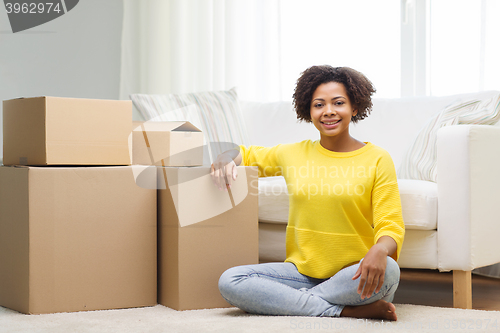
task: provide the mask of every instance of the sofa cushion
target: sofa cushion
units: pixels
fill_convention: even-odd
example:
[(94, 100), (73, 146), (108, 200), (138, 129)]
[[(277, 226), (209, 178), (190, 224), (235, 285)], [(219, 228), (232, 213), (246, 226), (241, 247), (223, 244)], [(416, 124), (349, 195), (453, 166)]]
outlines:
[[(434, 269), (438, 268), (437, 245), (437, 230), (408, 230), (405, 235), (405, 239), (398, 262), (401, 268), (417, 268)], [(286, 260), (286, 225), (265, 223), (259, 223), (259, 262), (277, 262)], [(493, 274), (498, 273), (491, 269)]]
[[(432, 182), (417, 180), (399, 179), (398, 182), (401, 199), (403, 218), (406, 229), (427, 230), (435, 230), (437, 227), (437, 209), (438, 205), (437, 188), (437, 184)], [(283, 177), (267, 177), (263, 178), (259, 178), (259, 222), (275, 224), (287, 224), (288, 220), (288, 211), (289, 207), (287, 187)]]

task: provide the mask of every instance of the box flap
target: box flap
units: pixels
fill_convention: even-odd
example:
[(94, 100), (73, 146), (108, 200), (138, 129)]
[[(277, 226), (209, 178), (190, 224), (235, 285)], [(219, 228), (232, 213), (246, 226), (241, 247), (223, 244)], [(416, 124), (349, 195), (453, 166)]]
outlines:
[[(231, 209), (239, 204), (245, 199), (249, 192), (246, 171), (245, 167), (238, 166), (238, 179), (232, 183), (231, 191), (220, 191), (214, 184), (211, 177), (209, 167), (182, 167), (178, 168), (164, 167), (159, 168), (158, 179), (158, 188), (163, 189), (168, 188), (171, 193), (174, 207), (177, 214), (179, 226), (184, 227), (199, 223), (221, 214)], [(196, 209), (193, 209), (193, 203), (196, 203)]]
[(167, 132), (172, 131), (195, 132), (200, 132), (202, 131), (189, 122), (185, 121), (162, 121), (158, 122), (154, 121), (148, 121), (144, 122), (140, 121), (133, 121), (133, 131), (139, 131), (144, 130), (147, 132)]
[(37, 96), (33, 97), (20, 97), (7, 100), (3, 100), (6, 101), (18, 100), (27, 99), (43, 99), (47, 97), (48, 96)]
[(158, 165), (171, 166), (182, 166), (203, 165), (203, 133), (190, 123), (185, 121), (165, 122), (144, 122), (134, 121), (131, 136), (131, 153), (134, 164)]
[(202, 131), (195, 126), (189, 122), (186, 121), (180, 126), (173, 130), (176, 131), (194, 132), (200, 132)]

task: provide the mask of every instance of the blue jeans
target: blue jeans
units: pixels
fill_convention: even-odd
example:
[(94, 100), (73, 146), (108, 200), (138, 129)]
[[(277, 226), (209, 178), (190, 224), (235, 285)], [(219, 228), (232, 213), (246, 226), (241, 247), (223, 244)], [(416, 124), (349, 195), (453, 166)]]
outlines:
[(309, 277), (298, 272), (296, 266), (292, 263), (269, 263), (253, 265), (238, 266), (229, 269), (222, 274), (219, 280), (219, 289), (224, 299), (230, 304), (250, 313), (266, 315), (317, 316), (339, 317), (345, 305), (354, 306), (369, 304), (381, 299), (391, 303), (399, 283), (400, 272), (398, 264), (391, 257), (387, 257), (387, 266), (383, 285), (380, 291), (363, 300), (357, 292), (359, 279), (351, 280), (359, 266), (360, 263), (344, 268), (332, 277), (327, 279), (318, 279)]

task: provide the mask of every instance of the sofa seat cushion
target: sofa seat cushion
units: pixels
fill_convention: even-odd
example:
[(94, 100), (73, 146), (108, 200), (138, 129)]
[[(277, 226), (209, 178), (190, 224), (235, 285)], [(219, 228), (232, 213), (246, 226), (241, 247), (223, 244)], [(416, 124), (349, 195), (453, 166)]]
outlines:
[(281, 177), (269, 177), (259, 178), (258, 193), (259, 191), (259, 222), (263, 222), (277, 224), (287, 224), (288, 220), (289, 201), (286, 184), (284, 178), (280, 176)]
[(438, 261), (437, 230), (408, 230), (405, 235), (405, 237), (398, 263), (401, 268), (430, 269), (438, 269)]
[(438, 202), (438, 198), (437, 183), (422, 180), (398, 179), (398, 183), (400, 194), (402, 207), (403, 219), (405, 224), (405, 228), (411, 230), (437, 230)]
[[(409, 230), (406, 234), (398, 264), (403, 268), (438, 269), (437, 246), (437, 230)], [(286, 225), (281, 224), (259, 223), (259, 260), (261, 263), (268, 262), (279, 262), (286, 260)]]
[[(401, 199), (403, 218), (406, 229), (425, 230), (433, 230), (437, 229), (437, 184), (432, 182), (419, 180), (399, 179), (398, 182)], [(283, 177), (267, 177), (265, 178), (259, 178), (259, 222), (278, 224), (287, 224), (289, 204), (287, 188)]]

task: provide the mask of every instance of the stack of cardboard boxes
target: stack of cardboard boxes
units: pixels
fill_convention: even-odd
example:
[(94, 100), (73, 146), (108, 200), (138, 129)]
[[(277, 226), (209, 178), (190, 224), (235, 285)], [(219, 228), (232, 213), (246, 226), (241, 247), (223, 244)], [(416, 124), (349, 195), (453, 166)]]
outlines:
[(254, 168), (240, 167), (238, 179), (230, 191), (220, 191), (213, 185), (208, 168), (201, 166), (203, 138), (199, 130), (187, 122), (132, 123), (132, 101), (116, 101), (45, 97), (4, 100), (3, 109), (4, 143), (4, 166), (0, 166), (0, 305), (25, 313), (46, 313), (150, 306), (158, 303), (180, 310), (228, 306), (217, 291), (217, 279), (225, 269), (237, 265), (258, 263), (257, 197), (256, 172)]

